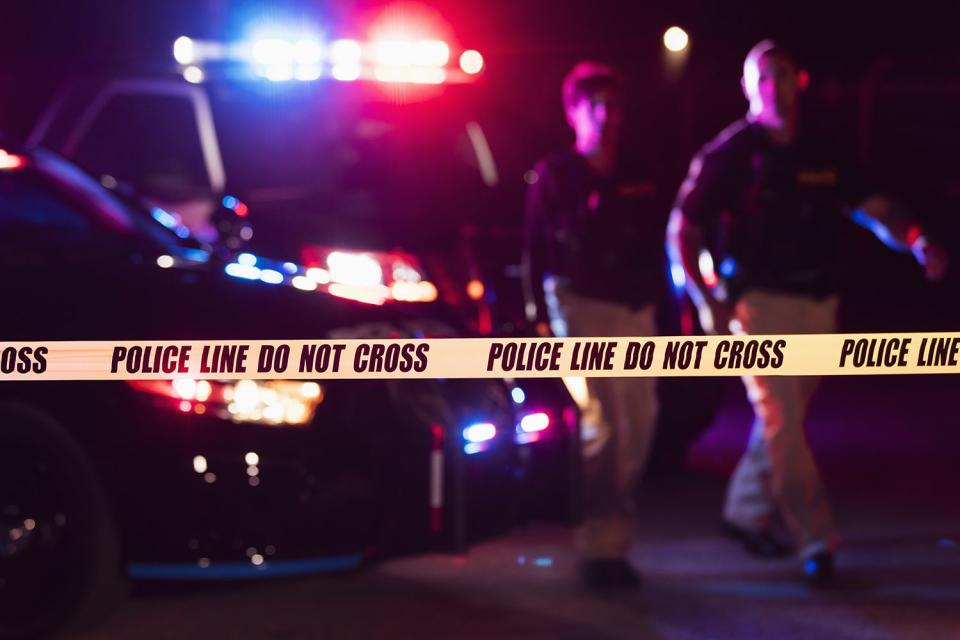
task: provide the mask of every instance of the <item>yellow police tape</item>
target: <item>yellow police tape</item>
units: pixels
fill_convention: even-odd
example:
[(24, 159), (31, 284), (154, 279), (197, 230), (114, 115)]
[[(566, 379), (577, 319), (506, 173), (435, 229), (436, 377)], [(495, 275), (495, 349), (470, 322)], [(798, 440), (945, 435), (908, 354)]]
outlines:
[(836, 334), (679, 337), (487, 338), (400, 340), (373, 339), (261, 341), (101, 341), (0, 343), (0, 380), (109, 380), (189, 378), (232, 379), (419, 378), (682, 376), (934, 374), (960, 373), (960, 333)]

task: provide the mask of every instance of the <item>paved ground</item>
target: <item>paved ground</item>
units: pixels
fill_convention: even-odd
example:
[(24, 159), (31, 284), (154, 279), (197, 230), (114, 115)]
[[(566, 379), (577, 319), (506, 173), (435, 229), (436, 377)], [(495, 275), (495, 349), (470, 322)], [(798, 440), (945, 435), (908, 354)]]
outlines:
[(713, 428), (691, 452), (691, 466), (699, 470), (673, 482), (647, 487), (641, 500), (637, 542), (631, 555), (646, 576), (646, 586), (637, 593), (599, 596), (583, 592), (574, 581), (575, 561), (569, 550), (569, 533), (561, 527), (535, 526), (474, 548), (467, 557), (431, 556), (388, 562), (351, 575), (234, 586), (156, 592), (131, 598), (109, 622), (84, 638), (270, 638), (281, 640), (308, 638), (657, 638), (960, 638), (960, 474), (956, 471), (960, 442), (960, 422), (950, 404), (960, 401), (960, 385), (950, 379), (830, 379), (813, 410), (810, 436), (831, 487), (844, 544), (837, 566), (843, 578), (838, 588), (828, 593), (809, 593), (796, 578), (798, 568), (793, 561), (764, 562), (751, 559), (717, 533), (717, 517), (725, 477), (742, 446), (750, 414), (736, 393)]

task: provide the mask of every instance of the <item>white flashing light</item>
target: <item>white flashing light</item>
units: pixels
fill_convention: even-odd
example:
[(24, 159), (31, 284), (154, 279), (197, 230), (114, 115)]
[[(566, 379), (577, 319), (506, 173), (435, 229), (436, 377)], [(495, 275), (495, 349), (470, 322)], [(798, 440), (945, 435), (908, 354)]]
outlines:
[(319, 79), (322, 74), (320, 65), (311, 65), (309, 66), (299, 66), (294, 73), (295, 79), (301, 81), (311, 81)]
[(236, 262), (241, 265), (248, 266), (255, 266), (257, 261), (256, 255), (249, 253), (242, 253), (237, 256)]
[(158, 257), (156, 260), (158, 267), (165, 269), (172, 267), (174, 264), (174, 259), (170, 256), (165, 254)]
[(496, 427), (491, 423), (477, 423), (464, 428), (462, 433), (465, 440), (472, 443), (476, 443), (485, 442), (493, 439), (496, 435)]
[(329, 53), (330, 60), (333, 66), (344, 65), (359, 65), (362, 55), (362, 49), (361, 45), (358, 41), (350, 39), (342, 39), (331, 42)]
[(714, 264), (711, 253), (705, 249), (700, 252), (698, 259), (698, 263), (699, 269), (702, 274), (714, 274)]
[(283, 275), (278, 271), (271, 269), (262, 269), (258, 278), (262, 281), (269, 284), (279, 284), (283, 282)]
[(256, 267), (252, 266), (235, 263), (231, 263), (225, 266), (225, 271), (229, 276), (251, 280), (258, 280), (260, 277), (260, 269)]
[(329, 285), (328, 291), (331, 295), (368, 304), (381, 305), (390, 298), (391, 292), (390, 288), (383, 285), (358, 285), (335, 283)]
[(685, 287), (686, 281), (685, 271), (682, 265), (678, 263), (672, 263), (670, 271), (674, 287), (677, 290), (681, 290)]
[(680, 27), (676, 26), (672, 26), (664, 32), (663, 41), (664, 46), (668, 51), (676, 53), (684, 51), (689, 46), (689, 37), (686, 31)]
[(350, 39), (341, 39), (331, 43), (329, 50), (329, 60), (331, 64), (331, 74), (333, 78), (342, 81), (353, 81), (359, 79), (361, 72), (362, 46), (358, 41)]
[(443, 66), (448, 63), (450, 55), (449, 47), (446, 42), (439, 40), (423, 40), (414, 44), (413, 51), (413, 64), (429, 66)]
[(317, 289), (318, 284), (306, 276), (297, 276), (292, 279), (291, 283), (295, 288), (306, 291), (312, 291)]
[(315, 65), (319, 63), (322, 58), (323, 52), (321, 44), (317, 41), (313, 39), (301, 39), (294, 46), (294, 56), (297, 63), (301, 65)]
[(181, 36), (174, 41), (173, 48), (173, 56), (177, 62), (184, 65), (188, 65), (194, 62), (196, 58), (196, 54), (194, 41), (190, 38), (186, 36)]
[(331, 281), (347, 285), (366, 286), (383, 285), (383, 271), (378, 261), (368, 255), (334, 251), (327, 256), (327, 264)]
[(316, 267), (312, 267), (306, 270), (306, 277), (319, 284), (328, 284), (331, 280), (329, 271), (325, 269)]
[(446, 70), (440, 67), (430, 67), (416, 68), (411, 69), (410, 81), (419, 84), (442, 84), (446, 79)]
[(413, 54), (413, 43), (405, 40), (383, 40), (376, 43), (374, 47), (373, 59), (378, 65), (391, 66), (403, 66), (412, 64)]
[(198, 380), (195, 386), (194, 397), (197, 401), (203, 402), (209, 399), (213, 390), (212, 386), (207, 380)]
[(319, 384), (314, 382), (305, 382), (301, 387), (300, 393), (304, 398), (313, 399), (320, 398), (322, 390)]
[(521, 404), (525, 402), (526, 398), (525, 393), (522, 388), (518, 387), (514, 387), (511, 391), (511, 395), (513, 402), (517, 404)]
[(294, 71), (292, 65), (277, 64), (275, 65), (268, 66), (263, 73), (264, 77), (273, 82), (282, 82), (290, 80), (294, 77)]
[(549, 416), (545, 413), (540, 412), (526, 415), (521, 420), (519, 426), (520, 431), (527, 433), (530, 433), (542, 431), (548, 428), (550, 423)]
[(270, 38), (258, 40), (253, 44), (252, 51), (252, 56), (254, 61), (262, 65), (272, 66), (275, 65), (288, 65), (293, 62), (295, 54), (295, 49), (294, 44), (286, 40)]
[(186, 67), (183, 71), (183, 78), (188, 82), (192, 84), (198, 84), (203, 82), (205, 76), (203, 71), (200, 67), (193, 65)]
[(187, 400), (193, 399), (195, 395), (197, 384), (195, 380), (187, 378), (180, 378), (172, 381), (172, 386), (177, 395), (181, 398)]
[(484, 63), (483, 57), (478, 50), (467, 50), (462, 53), (459, 60), (460, 67), (467, 75), (474, 75), (478, 73), (483, 69)]
[(439, 293), (434, 285), (428, 281), (421, 281), (419, 282), (395, 282), (390, 289), (391, 295), (396, 301), (415, 302), (431, 302), (437, 299)]
[(331, 72), (331, 76), (335, 79), (341, 81), (354, 81), (359, 79), (361, 75), (361, 65), (352, 63), (350, 64), (337, 64), (332, 67)]

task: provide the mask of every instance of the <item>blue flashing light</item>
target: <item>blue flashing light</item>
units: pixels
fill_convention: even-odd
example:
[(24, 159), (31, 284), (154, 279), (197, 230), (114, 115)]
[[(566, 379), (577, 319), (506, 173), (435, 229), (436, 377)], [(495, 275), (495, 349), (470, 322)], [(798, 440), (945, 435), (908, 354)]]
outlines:
[(540, 441), (542, 436), (541, 432), (520, 432), (515, 435), (514, 439), (517, 444), (522, 445)]
[(525, 393), (522, 388), (518, 387), (514, 387), (511, 391), (511, 396), (514, 403), (518, 404), (522, 404), (526, 398)]
[(185, 249), (183, 253), (184, 257), (191, 261), (205, 263), (209, 261), (210, 257), (210, 253), (202, 249)]
[(548, 557), (539, 557), (534, 560), (533, 564), (538, 567), (551, 567), (554, 563), (552, 558)]
[(190, 231), (186, 226), (182, 225), (178, 225), (174, 230), (175, 235), (182, 239), (187, 239), (190, 235)]
[(227, 195), (223, 197), (222, 202), (223, 207), (233, 210), (239, 203), (239, 199), (231, 195)]
[(237, 263), (231, 263), (225, 266), (225, 271), (229, 276), (250, 280), (260, 280), (260, 269), (250, 265), (245, 265)]
[(736, 271), (737, 267), (735, 260), (731, 257), (727, 257), (720, 263), (719, 270), (720, 274), (726, 278), (732, 277)]
[(291, 262), (285, 262), (283, 265), (283, 270), (289, 274), (295, 274), (298, 272), (298, 268), (296, 264)]
[(257, 262), (257, 257), (250, 253), (240, 253), (237, 258), (237, 263), (241, 265), (248, 266), (255, 266)]
[(467, 455), (472, 455), (484, 451), (488, 448), (488, 444), (486, 443), (470, 442), (472, 443), (468, 443), (464, 446), (464, 450)]
[(158, 207), (154, 207), (151, 211), (152, 218), (168, 229), (174, 229), (178, 223), (176, 218), (168, 212)]

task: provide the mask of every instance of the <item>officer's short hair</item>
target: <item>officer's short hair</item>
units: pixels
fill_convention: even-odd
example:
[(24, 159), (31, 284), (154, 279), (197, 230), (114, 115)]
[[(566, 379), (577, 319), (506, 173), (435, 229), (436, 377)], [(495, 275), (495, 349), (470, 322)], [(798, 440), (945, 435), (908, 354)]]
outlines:
[(563, 109), (567, 112), (581, 100), (601, 91), (608, 90), (618, 93), (621, 91), (621, 78), (618, 72), (612, 67), (605, 64), (589, 61), (581, 61), (568, 72), (563, 81), (562, 88)]
[(747, 54), (744, 60), (744, 69), (751, 64), (759, 64), (759, 60), (766, 55), (778, 55), (790, 61), (795, 67), (799, 67), (798, 59), (793, 49), (780, 41), (771, 38), (767, 38), (754, 45)]

